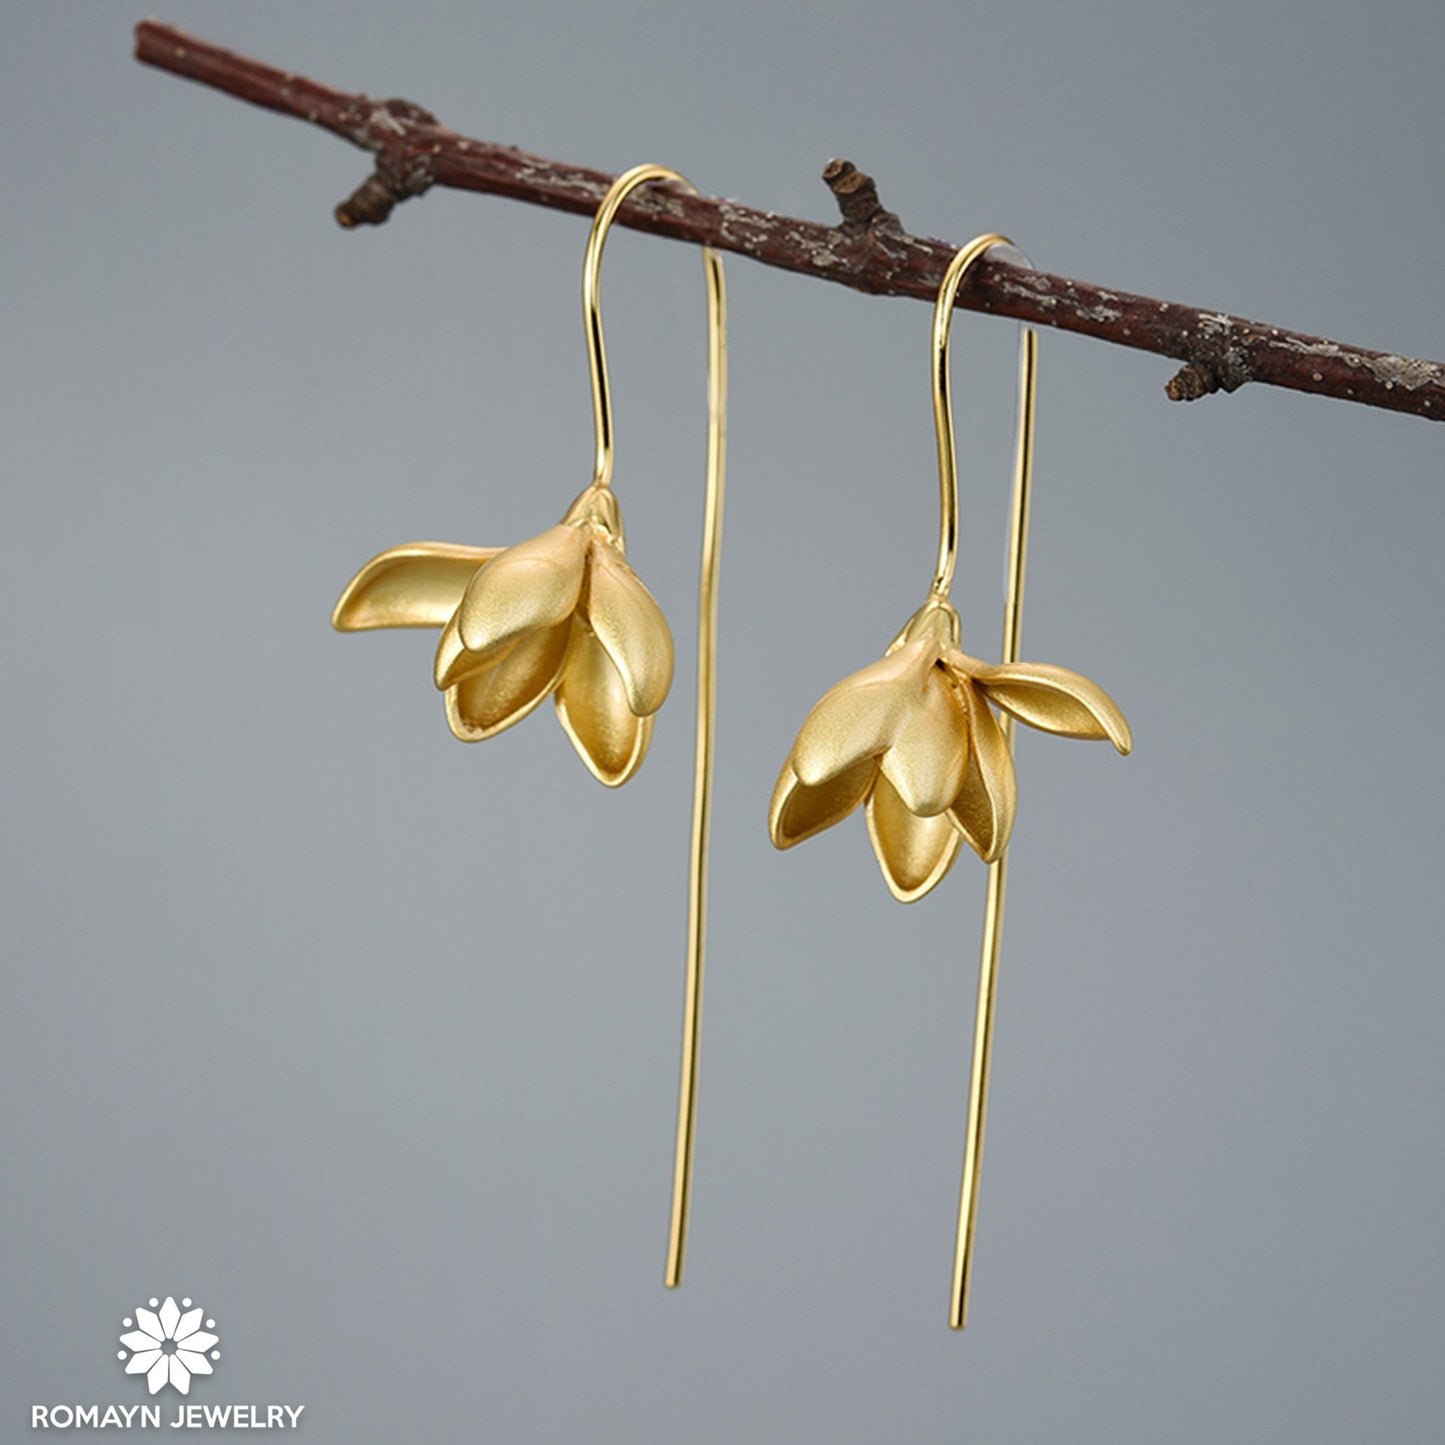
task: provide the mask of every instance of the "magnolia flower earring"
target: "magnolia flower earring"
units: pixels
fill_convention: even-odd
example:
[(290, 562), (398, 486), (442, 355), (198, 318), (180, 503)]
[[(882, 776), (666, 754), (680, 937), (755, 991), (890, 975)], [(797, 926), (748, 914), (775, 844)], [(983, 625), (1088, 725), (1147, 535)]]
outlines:
[(773, 845), (784, 850), (839, 822), (863, 804), (874, 851), (891, 892), (903, 903), (920, 899), (944, 877), (965, 842), (990, 866), (950, 1321), (959, 1330), (966, 1322), (1006, 875), (1006, 851), (1015, 816), (1016, 784), (1012, 751), (1014, 720), (1063, 736), (1109, 740), (1123, 754), (1132, 747), (1129, 726), (1119, 709), (1096, 683), (1060, 667), (1017, 661), (1030, 499), (1037, 341), (1033, 328), (1021, 328), (1020, 399), (1002, 661), (991, 665), (960, 650), (961, 622), (948, 597), (956, 565), (958, 493), (949, 378), (950, 326), (957, 290), (969, 267), (992, 246), (1013, 244), (998, 234), (978, 236), (956, 254), (945, 273), (934, 312), (931, 356), (941, 497), (941, 532), (937, 568), (927, 599), (891, 644), (884, 657), (833, 687), (810, 712), (781, 771), (769, 811)]
[[(621, 515), (613, 491), (613, 426), (599, 294), (601, 259), (609, 227), (628, 194), (648, 182), (669, 181), (695, 191), (685, 177), (666, 167), (644, 164), (621, 175), (607, 193), (593, 221), (584, 260), (583, 307), (591, 377), (596, 443), (594, 477), (556, 526), (505, 550), (420, 542), (382, 552), (356, 574), (336, 604), (332, 624), (342, 632), (389, 627), (440, 627), (433, 680), (445, 696), (447, 721), (456, 737), (472, 743), (501, 733), (553, 695), (559, 721), (592, 775), (610, 788), (633, 777), (646, 756), (656, 713), (669, 693), (675, 657), (669, 627), (657, 603), (628, 563)], [(699, 671), (683, 1052), (666, 1284), (674, 1288), (682, 1278), (690, 1200), (705, 933), (708, 826), (712, 779), (717, 581), (723, 503), (726, 399), (726, 311), (722, 261), (704, 247), (709, 329), (709, 418), (699, 615)]]

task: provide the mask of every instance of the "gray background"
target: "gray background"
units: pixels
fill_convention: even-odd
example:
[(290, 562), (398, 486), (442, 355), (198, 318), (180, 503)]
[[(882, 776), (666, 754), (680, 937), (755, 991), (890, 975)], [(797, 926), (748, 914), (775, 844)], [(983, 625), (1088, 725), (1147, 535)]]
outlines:
[[(1261, 388), (1183, 408), (1164, 401), (1167, 362), (1063, 335), (1042, 337), (1038, 496), (1024, 652), (1097, 677), (1131, 716), (1135, 756), (1025, 733), (972, 1325), (958, 1337), (945, 1324), (984, 870), (971, 857), (915, 908), (887, 896), (859, 818), (784, 856), (764, 832), (774, 775), (812, 701), (883, 648), (926, 588), (937, 526), (923, 305), (869, 298), (732, 260), (732, 451), (724, 579), (712, 935), (692, 1253), (683, 1291), (662, 1291), (681, 991), (694, 590), (703, 454), (703, 287), (685, 247), (619, 232), (605, 278), (630, 555), (674, 622), (682, 665), (646, 768), (615, 795), (588, 778), (549, 714), (473, 750), (449, 738), (423, 633), (334, 636), (327, 617), (342, 583), (377, 549), (421, 537), (500, 544), (540, 532), (589, 478), (591, 436), (577, 296), (583, 220), (438, 190), (375, 231), (343, 234), (328, 216), (367, 164), (332, 137), (134, 64), (126, 6), (9, 4), (0, 13), (5, 196), (0, 205), (0, 734), (3, 1182), (0, 1439), (29, 1438), (29, 1403), (143, 1400), (113, 1357), (121, 1316), (150, 1294), (193, 1294), (218, 1321), (224, 1360), (193, 1400), (304, 1403), (312, 1441), (1438, 1441), (1445, 1394), (1442, 892), (1442, 429), (1421, 421)], [(336, 86), (415, 99), (460, 130), (606, 169), (665, 160), (709, 192), (828, 220), (820, 166), (838, 153), (871, 171), (910, 229), (955, 240), (1006, 229), (1047, 269), (1419, 356), (1445, 353), (1440, 275), (1444, 25), (1438, 3), (669, 5), (169, 4), (167, 20)], [(964, 314), (955, 330), (965, 517), (958, 601), (975, 651), (997, 647), (1014, 327)]]

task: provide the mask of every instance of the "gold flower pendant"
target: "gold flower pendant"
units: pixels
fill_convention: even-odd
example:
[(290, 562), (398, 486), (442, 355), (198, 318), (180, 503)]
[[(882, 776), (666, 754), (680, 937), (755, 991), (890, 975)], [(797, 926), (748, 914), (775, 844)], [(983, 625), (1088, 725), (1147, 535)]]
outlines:
[(435, 661), (434, 684), (445, 693), (447, 721), (460, 740), (476, 742), (509, 728), (553, 695), (559, 721), (592, 774), (611, 788), (628, 781), (645, 759), (655, 714), (668, 695), (674, 668), (673, 637), (661, 609), (626, 560), (621, 511), (610, 489), (591, 485), (578, 496), (558, 525), (509, 549), (487, 549), (421, 542), (385, 551), (367, 563), (347, 585), (331, 619), (338, 630), (430, 626), (442, 628)]
[(1008, 843), (1016, 812), (1016, 779), (1010, 748), (991, 703), (1027, 725), (1064, 736), (1110, 740), (1124, 754), (1133, 743), (1122, 711), (1096, 683), (1067, 669), (1045, 664), (988, 664), (959, 650), (960, 617), (948, 600), (935, 595), (914, 615), (883, 658), (832, 687), (809, 713), (785, 762), (773, 794), (769, 823), (773, 845), (784, 850), (843, 820), (861, 804), (865, 806), (870, 839), (887, 884), (899, 901), (912, 902), (928, 893), (948, 871), (964, 841), (987, 863), (1001, 857)]

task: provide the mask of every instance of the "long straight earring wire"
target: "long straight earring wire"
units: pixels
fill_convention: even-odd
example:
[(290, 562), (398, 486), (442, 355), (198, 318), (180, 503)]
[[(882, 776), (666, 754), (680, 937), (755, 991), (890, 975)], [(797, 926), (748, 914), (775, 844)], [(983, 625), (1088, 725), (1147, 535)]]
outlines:
[[(673, 1289), (682, 1283), (691, 1202), (706, 930), (708, 849), (713, 768), (716, 678), (717, 591), (725, 484), (726, 404), (726, 294), (721, 259), (706, 246), (703, 255), (708, 302), (709, 358), (708, 435), (699, 591), (697, 711), (689, 875), (689, 906), (682, 1049), (670, 1227), (665, 1284)], [(600, 303), (600, 266), (607, 233), (620, 206), (635, 187), (654, 181), (670, 181), (696, 191), (680, 173), (660, 165), (641, 165), (619, 175), (595, 215), (584, 260), (583, 303), (592, 388), (596, 441), (595, 486), (609, 488), (613, 469), (612, 416)]]
[[(1003, 923), (1008, 861), (1007, 848), (989, 867), (982, 945), (950, 1317), (951, 1328), (964, 1329), (967, 1319), (995, 1013), (997, 973)], [(1018, 419), (1001, 661), (1004, 666), (1019, 662), (1021, 626), (1031, 500), (1037, 361), (1037, 334), (1032, 327), (1021, 327)], [(1000, 723), (1011, 756), (1015, 729), (1014, 718), (1006, 712)]]
[(682, 1051), (671, 1220), (665, 1284), (673, 1289), (682, 1283), (691, 1200), (707, 908), (708, 854), (713, 767), (716, 678), (717, 594), (724, 498), (727, 384), (726, 299), (721, 259), (710, 249), (703, 250), (708, 276), (710, 357), (708, 450), (699, 591), (697, 709), (690, 870), (688, 937)]

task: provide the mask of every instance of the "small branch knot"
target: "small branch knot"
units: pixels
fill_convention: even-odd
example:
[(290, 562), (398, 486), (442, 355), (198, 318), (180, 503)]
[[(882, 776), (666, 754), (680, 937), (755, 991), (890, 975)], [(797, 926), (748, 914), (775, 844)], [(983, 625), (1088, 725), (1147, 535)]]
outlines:
[(346, 229), (360, 225), (379, 225), (385, 222), (399, 199), (390, 183), (378, 171), (370, 176), (345, 200), (336, 206), (334, 214), (338, 223)]
[(435, 116), (423, 107), (405, 99), (395, 98), (368, 103), (364, 123), (350, 128), (351, 138), (376, 156), (376, 170), (354, 193), (335, 208), (335, 217), (342, 227), (383, 224), (397, 203), (425, 192), (434, 183), (429, 164), (428, 134), (440, 126)]
[(828, 163), (821, 176), (834, 195), (841, 211), (844, 231), (884, 230), (902, 234), (902, 228), (898, 216), (882, 207), (874, 180), (845, 159), (835, 158)]
[(1226, 393), (1233, 392), (1253, 379), (1246, 355), (1237, 348), (1230, 348), (1217, 355), (1197, 359), (1186, 364), (1165, 386), (1166, 395), (1173, 401), (1193, 401), (1222, 390)]
[(399, 161), (387, 150), (378, 150), (375, 171), (345, 200), (335, 208), (335, 218), (342, 227), (351, 228), (360, 225), (379, 225), (385, 222), (397, 203), (424, 194), (434, 182), (425, 156), (403, 153)]
[(1211, 371), (1193, 363), (1188, 363), (1166, 384), (1166, 394), (1172, 401), (1194, 401), (1219, 390), (1219, 383)]

